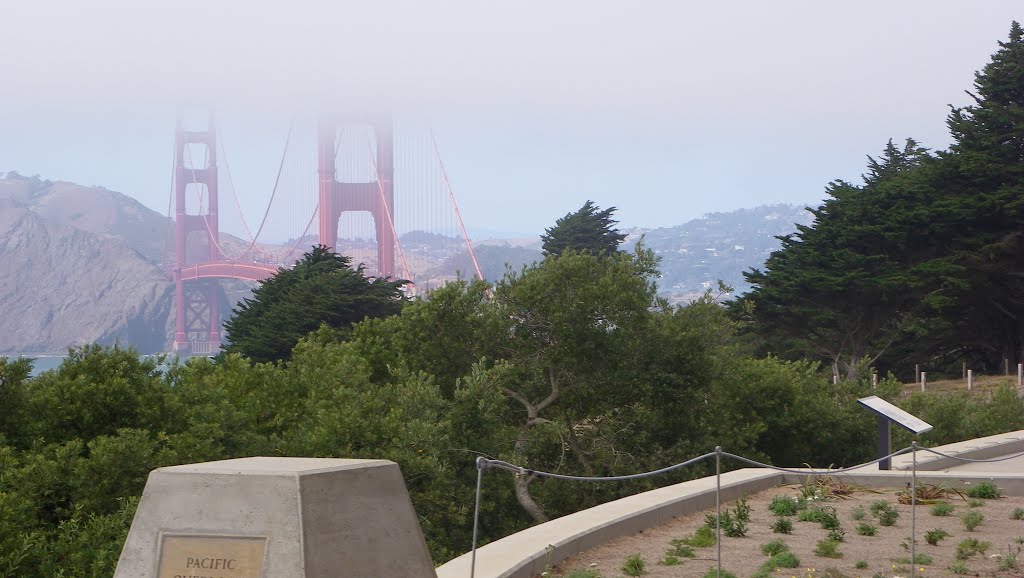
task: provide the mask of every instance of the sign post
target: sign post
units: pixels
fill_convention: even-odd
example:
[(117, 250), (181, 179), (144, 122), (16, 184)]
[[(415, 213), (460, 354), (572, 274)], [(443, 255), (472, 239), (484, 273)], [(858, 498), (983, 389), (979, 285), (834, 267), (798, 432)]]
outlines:
[[(895, 423), (917, 435), (931, 431), (933, 426), (890, 403), (876, 396), (868, 396), (857, 401), (878, 416), (878, 440), (877, 449), (879, 459), (891, 454), (891, 424)], [(879, 470), (889, 470), (891, 466), (891, 458), (884, 458), (879, 463)]]

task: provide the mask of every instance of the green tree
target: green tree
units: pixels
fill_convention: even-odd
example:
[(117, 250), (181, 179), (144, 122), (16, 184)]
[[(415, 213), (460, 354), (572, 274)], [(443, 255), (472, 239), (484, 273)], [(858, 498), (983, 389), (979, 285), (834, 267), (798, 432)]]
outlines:
[(353, 324), (365, 319), (397, 314), (406, 300), (401, 290), (406, 281), (365, 277), (363, 265), (353, 270), (350, 258), (335, 253), (325, 246), (316, 246), (290, 269), (282, 269), (254, 290), (252, 298), (247, 298), (233, 310), (233, 316), (225, 324), (226, 353), (237, 352), (256, 362), (289, 360), (292, 349), (299, 340), (323, 324), (346, 335)]
[(580, 209), (557, 220), (554, 226), (547, 229), (541, 237), (544, 256), (559, 255), (570, 249), (580, 252), (589, 252), (596, 255), (607, 255), (616, 251), (626, 236), (613, 227), (618, 222), (612, 219), (615, 207), (601, 210), (588, 199)]
[(952, 320), (963, 346), (992, 369), (1000, 368), (1003, 357), (1020, 362), (1024, 353), (1024, 234), (1024, 195), (1021, 188), (1024, 182), (1024, 32), (1019, 23), (1013, 21), (1007, 42), (1002, 42), (990, 61), (975, 77), (974, 92), (968, 92), (974, 103), (966, 107), (953, 108), (947, 120), (954, 142), (944, 157), (951, 168), (945, 176), (946, 185), (961, 207), (959, 225), (963, 233), (952, 246), (965, 268), (964, 289), (957, 294), (959, 316)]
[(836, 376), (856, 380), (861, 367), (875, 363), (893, 344), (950, 302), (944, 293), (960, 269), (950, 262), (944, 245), (935, 243), (935, 237), (950, 220), (928, 170), (934, 159), (911, 138), (900, 149), (890, 141), (878, 159), (870, 158), (862, 187), (843, 181), (831, 182), (826, 191), (830, 198), (812, 212), (816, 220), (809, 226), (799, 225), (797, 233), (780, 238), (783, 246), (769, 257), (763, 271), (755, 269), (744, 275), (754, 288), (733, 308), (749, 317), (752, 330), (765, 340), (765, 349), (794, 358), (808, 357), (830, 363)]

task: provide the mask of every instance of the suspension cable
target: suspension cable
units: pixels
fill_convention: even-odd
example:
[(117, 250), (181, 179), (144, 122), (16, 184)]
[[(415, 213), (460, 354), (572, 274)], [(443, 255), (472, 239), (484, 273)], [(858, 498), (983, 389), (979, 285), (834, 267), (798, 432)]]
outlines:
[(435, 135), (431, 127), (429, 130), (434, 152), (438, 161), (443, 179), (445, 185), (463, 238), (476, 273), (477, 279), (483, 281), (484, 279), (472, 246), (471, 241), (467, 232), (449, 180), (443, 160), (440, 154)]
[[(398, 249), (403, 269), (405, 279), (413, 285), (411, 276), (401, 243), (398, 237), (391, 211), (381, 180), (381, 175), (371, 143), (368, 139), (367, 143), (373, 170), (376, 175), (378, 188), (381, 199), (381, 203), (384, 207), (386, 215), (387, 221), (391, 229), (394, 241)], [(383, 242), (379, 238), (378, 243)], [(380, 267), (380, 263), (378, 263), (378, 268)]]

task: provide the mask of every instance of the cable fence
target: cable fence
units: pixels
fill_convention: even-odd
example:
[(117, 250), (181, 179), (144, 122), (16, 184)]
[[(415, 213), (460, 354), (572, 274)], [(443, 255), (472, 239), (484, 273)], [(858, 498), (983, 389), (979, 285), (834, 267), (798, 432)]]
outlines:
[[(912, 455), (910, 472), (911, 516), (910, 561), (916, 560), (916, 523), (918, 451), (925, 451), (945, 458), (967, 463), (993, 463), (1024, 456), (1024, 452), (988, 459), (974, 459), (947, 454), (937, 450), (921, 446), (915, 441), (909, 446), (865, 463), (844, 468), (828, 469), (805, 468), (801, 469), (779, 467), (742, 456), (726, 452), (718, 445), (713, 451), (667, 467), (635, 474), (612, 476), (575, 476), (527, 468), (505, 461), (478, 457), (475, 462), (478, 472), (475, 499), (470, 570), (470, 578), (475, 578), (481, 491), (483, 474), (487, 470), (503, 470), (518, 476), (528, 476), (562, 481), (585, 482), (611, 482), (628, 481), (652, 477), (683, 469), (714, 458), (716, 483), (715, 490), (716, 550), (716, 571), (718, 576), (722, 576), (721, 536), (722, 532), (721, 515), (721, 458), (729, 458), (748, 465), (784, 473), (806, 476), (828, 476), (846, 473), (870, 467), (891, 458), (910, 453)], [(911, 563), (911, 576), (915, 576), (915, 564)]]

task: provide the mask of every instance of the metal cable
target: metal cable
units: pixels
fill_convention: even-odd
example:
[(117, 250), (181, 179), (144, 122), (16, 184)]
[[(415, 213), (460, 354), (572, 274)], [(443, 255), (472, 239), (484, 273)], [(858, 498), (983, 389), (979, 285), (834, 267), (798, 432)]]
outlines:
[(913, 451), (911, 447), (907, 447), (880, 458), (859, 465), (843, 468), (823, 470), (805, 469), (796, 469), (784, 468), (763, 463), (730, 453), (724, 453), (723, 455), (727, 456), (757, 467), (765, 468), (787, 473), (802, 475), (824, 475), (839, 474), (867, 467), (878, 463), (884, 460)]
[(686, 461), (657, 470), (635, 474), (616, 476), (599, 477), (591, 476), (574, 476), (541, 471), (525, 468), (500, 460), (490, 460), (478, 457), (477, 467), (483, 469), (487, 468), (502, 469), (523, 475), (530, 475), (538, 477), (572, 481), (596, 482), (601, 481), (624, 481), (644, 478), (669, 472), (689, 466), (716, 455), (714, 451)]

